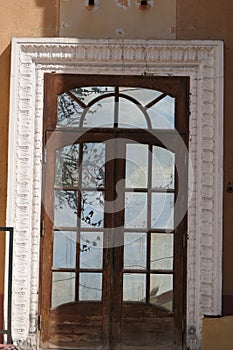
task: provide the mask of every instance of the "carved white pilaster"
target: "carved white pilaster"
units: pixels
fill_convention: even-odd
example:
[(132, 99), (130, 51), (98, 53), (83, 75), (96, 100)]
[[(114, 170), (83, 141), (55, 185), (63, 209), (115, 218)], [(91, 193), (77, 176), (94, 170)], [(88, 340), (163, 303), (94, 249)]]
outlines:
[(201, 349), (201, 320), (204, 314), (221, 314), (221, 289), (222, 225), (223, 115), (223, 47), (220, 41), (164, 41), (122, 40), (86, 40), (54, 38), (42, 38), (40, 39), (13, 39), (12, 46), (11, 95), (9, 138), (7, 225), (15, 227), (14, 246), (13, 291), (13, 316), (12, 327), (14, 340), (30, 342), (35, 346), (36, 338), (38, 299), (38, 280), (40, 228), (42, 135), (43, 97), (43, 81), (44, 73), (49, 72), (83, 74), (149, 75), (162, 76), (190, 76), (190, 138), (189, 151), (192, 163), (193, 173), (189, 183), (193, 182), (190, 198), (188, 216), (187, 299), (187, 342), (191, 349)]

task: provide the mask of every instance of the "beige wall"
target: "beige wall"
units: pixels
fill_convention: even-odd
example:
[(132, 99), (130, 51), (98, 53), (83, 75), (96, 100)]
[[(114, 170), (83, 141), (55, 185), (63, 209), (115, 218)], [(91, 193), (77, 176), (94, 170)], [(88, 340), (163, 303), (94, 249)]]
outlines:
[[(0, 148), (0, 162), (1, 166), (0, 177), (0, 226), (5, 226), (6, 197), (7, 183), (7, 152), (8, 124), (9, 102), (9, 90), (10, 68), (10, 43), (12, 37), (58, 36), (58, 32), (59, 0), (1, 0), (0, 3), (0, 123), (1, 127)], [(4, 250), (1, 248), (4, 247), (4, 237), (0, 233), (0, 320), (0, 329), (1, 327), (1, 314), (4, 274)]]
[(175, 39), (176, 5), (176, 0), (148, 0), (148, 9), (142, 10), (138, 7), (140, 0), (95, 0), (96, 4), (92, 11), (85, 6), (89, 1), (83, 0), (61, 0), (61, 17), (60, 36), (65, 37), (94, 38), (109, 38), (166, 39)]
[(233, 350), (233, 316), (228, 317), (219, 318), (207, 318), (203, 320), (203, 337), (202, 350)]

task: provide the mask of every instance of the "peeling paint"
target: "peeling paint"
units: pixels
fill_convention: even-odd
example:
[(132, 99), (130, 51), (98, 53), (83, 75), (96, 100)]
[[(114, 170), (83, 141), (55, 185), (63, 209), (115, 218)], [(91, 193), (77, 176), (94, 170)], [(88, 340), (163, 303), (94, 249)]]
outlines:
[(64, 28), (68, 28), (71, 26), (67, 23), (62, 21), (60, 24), (61, 27)]
[(97, 10), (98, 10), (100, 2), (100, 0), (95, 0), (94, 4), (95, 2), (95, 5), (93, 6), (89, 6), (89, 0), (85, 0), (84, 2), (84, 6), (88, 11), (95, 12)]
[(121, 28), (117, 28), (119, 29), (115, 29), (117, 30), (115, 31), (118, 36), (124, 36), (125, 34), (124, 30)]
[(170, 29), (171, 34), (172, 33), (176, 33), (176, 26), (172, 26)]
[(123, 8), (124, 10), (128, 10), (126, 9), (130, 8), (130, 0), (115, 0), (116, 7), (117, 6)]

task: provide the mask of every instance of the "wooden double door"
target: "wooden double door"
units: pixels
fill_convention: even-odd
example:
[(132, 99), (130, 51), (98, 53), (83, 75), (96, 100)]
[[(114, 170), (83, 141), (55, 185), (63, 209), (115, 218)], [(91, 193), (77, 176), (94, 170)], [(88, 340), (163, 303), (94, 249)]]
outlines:
[[(74, 349), (145, 350), (184, 349), (185, 293), (185, 255), (186, 215), (178, 219), (176, 205), (179, 187), (187, 189), (186, 181), (187, 165), (184, 161), (186, 155), (178, 145), (177, 134), (174, 130), (159, 130), (152, 132), (144, 129), (123, 127), (115, 124), (111, 127), (94, 127), (87, 129), (63, 127), (45, 131), (44, 188), (42, 220), (40, 286), (40, 348)], [(183, 171), (178, 182), (177, 167), (183, 166)], [(184, 210), (185, 198), (182, 205)]]

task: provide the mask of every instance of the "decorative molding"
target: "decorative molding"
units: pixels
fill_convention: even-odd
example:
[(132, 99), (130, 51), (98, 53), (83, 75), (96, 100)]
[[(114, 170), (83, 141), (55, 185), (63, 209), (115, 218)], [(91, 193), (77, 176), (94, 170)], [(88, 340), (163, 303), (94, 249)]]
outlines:
[[(188, 217), (189, 226), (187, 280), (187, 345), (192, 349), (201, 349), (201, 328), (203, 314), (221, 314), (221, 298), (222, 272), (221, 268), (222, 250), (222, 211), (223, 133), (223, 43), (218, 41), (176, 41), (112, 40), (86, 40), (54, 38), (26, 39), (15, 38), (12, 42), (11, 97), (9, 137), (8, 195), (7, 208), (7, 225), (15, 228), (14, 247), (12, 332), (14, 341), (29, 344), (32, 348), (36, 348), (37, 336), (38, 285), (40, 229), (41, 181), (43, 94), (43, 78), (45, 72), (68, 73), (175, 76), (190, 76), (190, 143), (189, 148), (193, 171), (193, 189), (190, 198)], [(189, 331), (195, 329), (195, 334)]]

